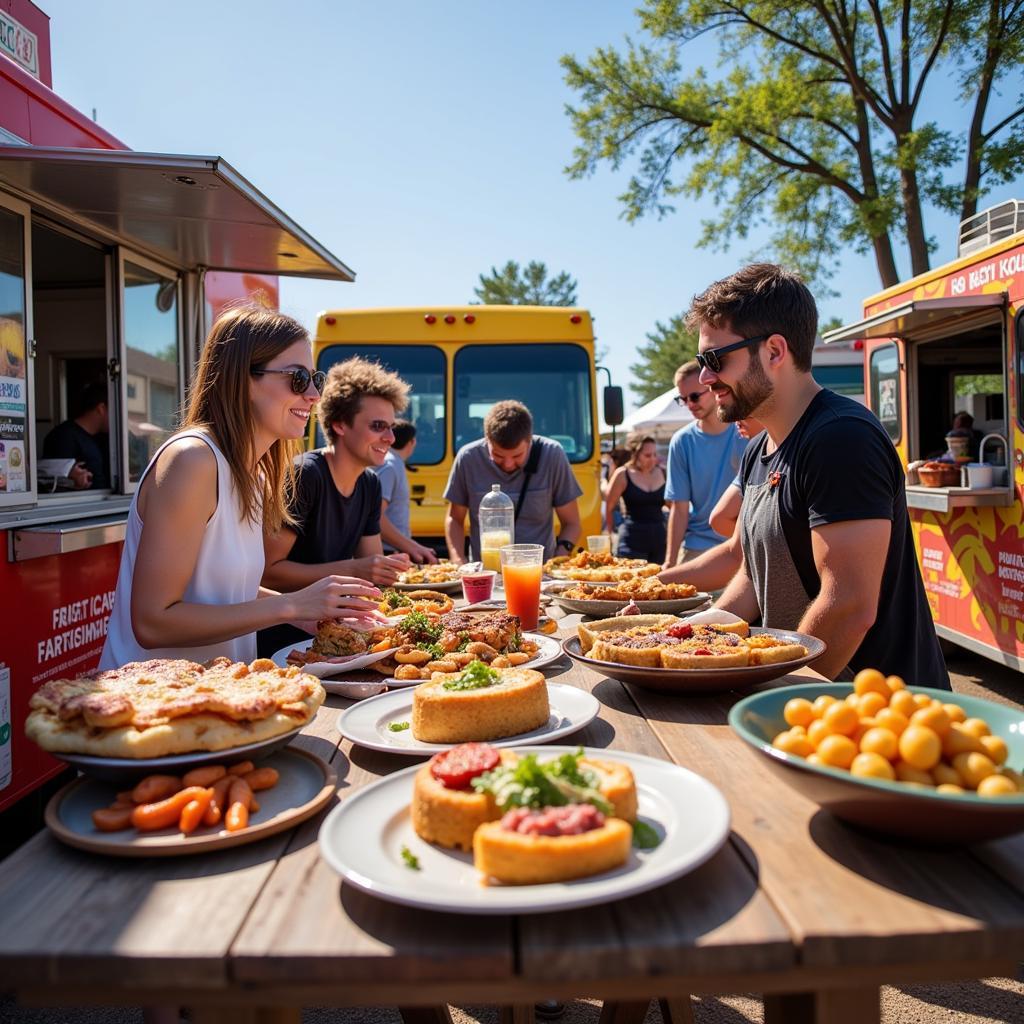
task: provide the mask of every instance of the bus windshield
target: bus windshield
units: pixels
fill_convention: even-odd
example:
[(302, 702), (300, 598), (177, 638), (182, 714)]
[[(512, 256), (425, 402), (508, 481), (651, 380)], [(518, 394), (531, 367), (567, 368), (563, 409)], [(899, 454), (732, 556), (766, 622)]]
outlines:
[[(416, 428), (416, 447), (409, 461), (409, 465), (428, 465), (440, 463), (445, 455), (446, 420), (445, 399), (445, 357), (441, 349), (431, 345), (374, 345), (358, 344), (330, 345), (320, 353), (317, 368), (327, 372), (335, 364), (356, 356), (378, 363), (402, 377), (411, 387), (409, 407), (399, 416), (412, 422)], [(318, 443), (322, 442), (318, 429)]]
[(516, 399), (523, 402), (532, 413), (535, 433), (548, 437), (562, 445), (571, 463), (586, 462), (592, 456), (594, 429), (591, 415), (590, 366), (586, 350), (575, 344), (540, 343), (534, 344), (469, 345), (456, 352), (454, 370), (454, 422), (456, 451), (465, 444), (483, 437), (483, 419), (492, 405), (501, 400)]

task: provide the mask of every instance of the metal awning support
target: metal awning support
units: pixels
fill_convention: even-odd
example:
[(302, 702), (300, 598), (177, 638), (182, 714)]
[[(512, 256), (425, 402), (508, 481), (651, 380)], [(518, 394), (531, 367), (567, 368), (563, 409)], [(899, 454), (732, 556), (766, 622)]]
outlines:
[(1005, 306), (1007, 299), (1005, 291), (986, 295), (929, 299), (911, 300), (852, 324), (838, 328), (823, 335), (823, 341), (826, 345), (845, 341), (884, 338), (906, 338), (941, 323), (952, 323), (985, 310)]
[(354, 281), (354, 272), (307, 233), (221, 158), (145, 153), (122, 150), (71, 149), (0, 144), (0, 188), (7, 187), (24, 197), (90, 227), (112, 242), (124, 244), (184, 271), (198, 268)]

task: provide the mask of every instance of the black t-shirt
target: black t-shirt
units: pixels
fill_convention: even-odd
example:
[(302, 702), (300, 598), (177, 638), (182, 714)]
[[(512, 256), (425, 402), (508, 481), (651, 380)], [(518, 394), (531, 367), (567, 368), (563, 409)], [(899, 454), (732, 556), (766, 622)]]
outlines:
[(104, 433), (92, 435), (73, 420), (67, 420), (57, 426), (47, 434), (43, 444), (43, 457), (71, 459), (82, 462), (92, 474), (91, 489), (109, 488), (110, 484), (108, 435)]
[[(304, 453), (297, 465), (296, 495), (289, 509), (297, 522), (293, 528), (297, 536), (287, 559), (304, 564), (317, 564), (352, 558), (362, 537), (380, 534), (381, 485), (375, 474), (365, 471), (360, 475), (350, 496), (346, 497), (339, 492), (334, 482), (326, 457), (322, 451)], [(259, 657), (268, 657), (289, 644), (308, 638), (307, 634), (287, 624), (259, 631), (257, 636)]]
[(796, 569), (807, 593), (813, 599), (821, 589), (812, 551), (811, 530), (821, 525), (852, 520), (887, 519), (892, 526), (875, 621), (850, 661), (851, 669), (874, 668), (903, 677), (908, 683), (951, 689), (918, 567), (906, 503), (904, 473), (894, 445), (872, 413), (857, 402), (824, 389), (818, 393), (774, 454), (766, 455), (767, 433), (763, 432), (751, 441), (743, 457), (741, 477), (743, 489), (776, 480), (780, 524)]

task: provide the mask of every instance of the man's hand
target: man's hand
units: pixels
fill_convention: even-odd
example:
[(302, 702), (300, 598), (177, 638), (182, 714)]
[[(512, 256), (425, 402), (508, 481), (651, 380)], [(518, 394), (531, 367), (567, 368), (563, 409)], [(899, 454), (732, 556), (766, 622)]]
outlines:
[(69, 473), (69, 478), (74, 484), (75, 489), (86, 489), (92, 486), (93, 475), (82, 462), (77, 462)]
[(352, 574), (379, 585), (389, 586), (397, 582), (399, 574), (407, 570), (410, 566), (410, 560), (408, 555), (404, 553), (395, 553), (390, 555), (376, 554), (352, 560)]
[(412, 542), (412, 546), (409, 554), (412, 561), (421, 564), (427, 563), (435, 565), (438, 561), (437, 556), (433, 550), (416, 542)]

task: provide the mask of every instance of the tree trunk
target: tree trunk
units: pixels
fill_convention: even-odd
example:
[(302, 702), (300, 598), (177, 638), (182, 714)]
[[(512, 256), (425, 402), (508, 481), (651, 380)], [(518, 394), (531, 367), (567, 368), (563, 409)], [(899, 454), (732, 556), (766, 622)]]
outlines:
[(911, 269), (914, 277), (931, 269), (921, 207), (921, 202), (916, 173), (907, 167), (900, 170), (901, 193), (906, 227), (906, 235), (911, 258)]
[(980, 193), (982, 154), (984, 146), (984, 120), (991, 91), (995, 69), (999, 59), (999, 50), (994, 42), (999, 30), (999, 0), (989, 0), (988, 8), (989, 14), (986, 27), (987, 43), (985, 57), (978, 76), (978, 90), (967, 141), (966, 167), (961, 214), (961, 221), (977, 214), (978, 201)]
[(899, 277), (895, 262), (891, 240), (887, 232), (877, 236), (872, 237), (872, 245), (874, 250), (876, 262), (882, 286), (887, 289), (899, 283)]
[[(865, 102), (861, 99), (854, 98), (857, 127), (857, 142), (855, 148), (857, 154), (863, 193), (868, 201), (873, 202), (878, 199), (878, 187), (873, 162), (874, 158), (870, 138), (870, 123)], [(877, 226), (873, 225), (870, 218), (864, 218), (865, 229), (871, 238), (879, 274), (883, 287), (888, 288), (898, 283), (899, 279), (890, 237), (887, 231), (879, 231)]]

